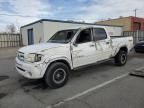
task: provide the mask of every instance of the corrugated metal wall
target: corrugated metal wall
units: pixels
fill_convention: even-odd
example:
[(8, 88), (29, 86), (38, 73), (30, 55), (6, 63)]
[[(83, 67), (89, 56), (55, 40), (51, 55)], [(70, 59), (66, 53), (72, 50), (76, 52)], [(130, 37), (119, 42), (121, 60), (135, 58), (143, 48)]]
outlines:
[(142, 41), (144, 41), (144, 31), (139, 30), (137, 31), (124, 31), (123, 34), (125, 36), (133, 36), (134, 40), (134, 44), (138, 43)]

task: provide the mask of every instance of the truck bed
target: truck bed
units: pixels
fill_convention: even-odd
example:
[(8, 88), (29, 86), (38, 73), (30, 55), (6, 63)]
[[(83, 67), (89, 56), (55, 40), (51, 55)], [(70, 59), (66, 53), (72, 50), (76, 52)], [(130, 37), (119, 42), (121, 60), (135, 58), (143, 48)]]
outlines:
[(126, 36), (128, 37), (122, 36), (111, 36), (112, 45), (113, 49), (114, 53), (113, 51), (113, 56), (115, 56), (116, 52), (117, 54), (118, 48), (125, 46), (127, 46), (128, 50), (128, 53), (133, 46), (133, 37), (131, 36)]

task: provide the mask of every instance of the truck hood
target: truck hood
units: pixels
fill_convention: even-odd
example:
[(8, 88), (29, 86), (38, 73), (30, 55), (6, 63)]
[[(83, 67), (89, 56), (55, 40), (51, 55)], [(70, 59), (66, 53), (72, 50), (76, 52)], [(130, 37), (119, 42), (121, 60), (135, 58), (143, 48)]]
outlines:
[(43, 44), (38, 44), (26, 46), (19, 49), (18, 51), (25, 53), (35, 53), (42, 52), (49, 49), (60, 47), (64, 46), (64, 44), (54, 43), (41, 43)]

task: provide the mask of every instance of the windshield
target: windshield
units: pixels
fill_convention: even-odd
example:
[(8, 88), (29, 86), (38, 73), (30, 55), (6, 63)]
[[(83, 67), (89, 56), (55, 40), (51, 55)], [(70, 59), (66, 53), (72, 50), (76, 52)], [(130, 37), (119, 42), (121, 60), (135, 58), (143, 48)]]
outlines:
[(79, 29), (72, 29), (68, 30), (65, 30), (59, 31), (52, 36), (48, 41), (48, 42), (55, 43), (67, 43), (71, 41), (71, 40), (78, 30)]

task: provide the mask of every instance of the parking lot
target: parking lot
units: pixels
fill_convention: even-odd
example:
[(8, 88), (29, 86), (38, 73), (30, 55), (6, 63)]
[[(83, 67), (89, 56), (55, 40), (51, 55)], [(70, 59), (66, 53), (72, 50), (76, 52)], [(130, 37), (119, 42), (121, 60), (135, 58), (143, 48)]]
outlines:
[(144, 78), (142, 77), (130, 76), (129, 73), (137, 69), (144, 67), (144, 54), (136, 54), (133, 52), (129, 55), (127, 64), (123, 67), (119, 67), (114, 65), (113, 61), (109, 61), (104, 63), (95, 65), (75, 71), (71, 72), (69, 82), (64, 87), (57, 89), (49, 89), (49, 87), (46, 87), (42, 80), (30, 80), (23, 77), (17, 73), (14, 66), (15, 64), (15, 53), (16, 49), (8, 49), (10, 50), (3, 49), (0, 53), (0, 108), (53, 108), (51, 107), (60, 108), (143, 108), (144, 104)]

